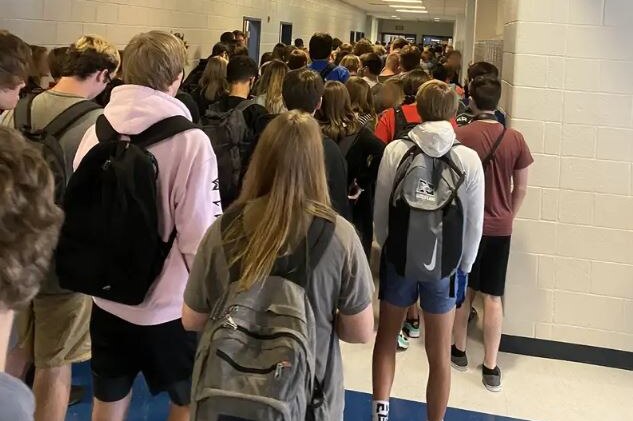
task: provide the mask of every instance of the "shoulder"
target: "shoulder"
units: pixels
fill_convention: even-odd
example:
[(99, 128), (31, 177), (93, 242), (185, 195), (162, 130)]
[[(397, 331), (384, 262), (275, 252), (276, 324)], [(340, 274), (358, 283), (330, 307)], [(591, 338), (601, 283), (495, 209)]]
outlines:
[(346, 255), (353, 246), (354, 240), (357, 235), (356, 231), (353, 225), (343, 217), (339, 215), (336, 216), (335, 224), (334, 239), (338, 245)]
[(472, 171), (476, 171), (478, 167), (481, 167), (481, 159), (476, 151), (463, 144), (454, 147), (452, 151), (457, 157), (461, 163), (464, 170), (467, 174)]

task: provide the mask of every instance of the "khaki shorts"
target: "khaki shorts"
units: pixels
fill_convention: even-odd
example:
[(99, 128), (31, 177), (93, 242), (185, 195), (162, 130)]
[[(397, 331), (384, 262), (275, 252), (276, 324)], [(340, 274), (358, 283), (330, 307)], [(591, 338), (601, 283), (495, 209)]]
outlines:
[(91, 348), (89, 331), (92, 300), (89, 296), (77, 293), (55, 295), (38, 295), (28, 307), (16, 314), (14, 326), (18, 334), (18, 343), (17, 347), (32, 355), (36, 368), (48, 368), (64, 366), (72, 363), (86, 361), (91, 358)]

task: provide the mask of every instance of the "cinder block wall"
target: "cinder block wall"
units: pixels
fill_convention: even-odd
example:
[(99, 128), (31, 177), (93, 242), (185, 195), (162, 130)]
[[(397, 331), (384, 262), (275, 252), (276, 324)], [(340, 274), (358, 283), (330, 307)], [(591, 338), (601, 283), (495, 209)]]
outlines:
[(523, 132), (537, 161), (531, 170), (530, 188), (526, 203), (516, 223), (506, 302), (506, 322), (504, 333), (633, 351), (633, 78), (631, 72), (633, 65), (633, 1), (626, 0), (507, 0), (506, 7), (503, 102), (510, 117), (511, 126)]
[(314, 32), (326, 31), (348, 42), (351, 30), (369, 33), (366, 13), (339, 0), (0, 0), (0, 28), (7, 29), (30, 43), (48, 46), (68, 45), (83, 34), (100, 34), (123, 48), (133, 35), (143, 31), (158, 29), (184, 33), (189, 46), (189, 53), (192, 59), (208, 56), (212, 45), (219, 40), (221, 33), (228, 30), (242, 29), (243, 16), (262, 19), (261, 53), (271, 50), (279, 40), (280, 21), (293, 23), (293, 38), (302, 37), (306, 43)]

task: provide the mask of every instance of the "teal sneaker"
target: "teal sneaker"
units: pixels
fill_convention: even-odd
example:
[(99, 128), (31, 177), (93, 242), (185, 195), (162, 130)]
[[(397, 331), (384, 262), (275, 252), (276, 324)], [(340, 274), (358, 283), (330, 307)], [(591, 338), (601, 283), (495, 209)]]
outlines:
[(419, 338), (421, 334), (420, 329), (420, 320), (418, 319), (416, 320), (406, 320), (403, 327), (403, 331), (409, 339), (410, 338)]
[(397, 340), (398, 350), (403, 351), (408, 349), (409, 347), (409, 342), (408, 340), (402, 331), (401, 331), (398, 336)]

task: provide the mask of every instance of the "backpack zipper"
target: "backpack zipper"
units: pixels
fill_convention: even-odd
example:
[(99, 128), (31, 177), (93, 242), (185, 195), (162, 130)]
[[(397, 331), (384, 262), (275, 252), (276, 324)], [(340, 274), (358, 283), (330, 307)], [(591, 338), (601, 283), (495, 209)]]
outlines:
[(230, 315), (224, 317), (224, 321), (218, 330), (223, 328), (227, 328), (239, 331), (253, 338), (263, 340), (280, 338), (281, 337), (288, 337), (295, 340), (303, 345), (301, 338), (294, 334), (290, 332), (279, 332), (271, 334), (260, 334), (252, 332), (245, 328), (237, 324)]
[(235, 362), (229, 355), (224, 352), (220, 350), (216, 350), (216, 354), (218, 357), (226, 362), (236, 370), (242, 372), (256, 374), (269, 374), (273, 372), (276, 379), (280, 378), (285, 368), (289, 368), (293, 365), (288, 361), (281, 361), (266, 368), (262, 368), (246, 367)]

